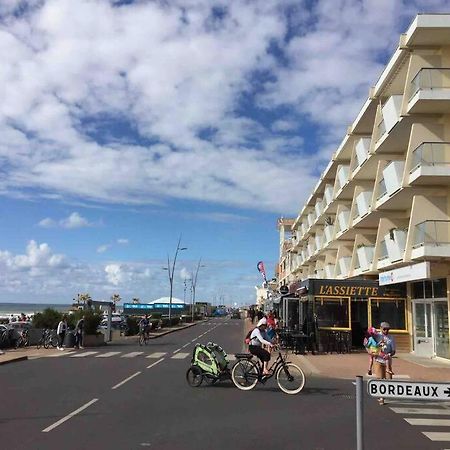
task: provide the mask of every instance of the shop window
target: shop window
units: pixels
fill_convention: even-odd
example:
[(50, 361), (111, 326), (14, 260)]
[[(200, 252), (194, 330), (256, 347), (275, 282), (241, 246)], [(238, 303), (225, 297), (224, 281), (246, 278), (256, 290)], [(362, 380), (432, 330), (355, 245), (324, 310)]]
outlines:
[(419, 281), (421, 282), (416, 282), (412, 284), (412, 297), (415, 299), (423, 299), (424, 297), (424, 286), (423, 281)]
[(425, 297), (426, 299), (433, 298), (432, 287), (432, 282), (429, 280), (427, 280), (423, 282), (424, 284)]
[(381, 322), (385, 321), (389, 323), (392, 329), (399, 330), (406, 330), (406, 319), (405, 300), (401, 299), (391, 300), (371, 299), (371, 320), (372, 326), (378, 328)]
[(319, 328), (350, 328), (349, 315), (349, 298), (334, 298), (316, 297), (315, 310), (317, 317), (317, 323)]
[(435, 280), (432, 281), (433, 291), (433, 298), (446, 298), (447, 296), (447, 285), (446, 280), (447, 279), (444, 278)]

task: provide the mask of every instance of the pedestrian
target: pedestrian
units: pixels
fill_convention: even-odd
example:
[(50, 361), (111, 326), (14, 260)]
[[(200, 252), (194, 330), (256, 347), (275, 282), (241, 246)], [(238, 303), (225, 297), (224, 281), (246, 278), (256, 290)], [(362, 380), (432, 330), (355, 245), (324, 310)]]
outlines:
[(83, 339), (84, 319), (84, 314), (78, 321), (75, 328), (75, 348), (83, 349)]
[(365, 348), (369, 355), (369, 366), (367, 374), (372, 376), (372, 371), (375, 357), (379, 355), (380, 351), (380, 343), (378, 339), (378, 334), (377, 330), (373, 327), (368, 327), (365, 338), (363, 343)]
[(264, 319), (264, 312), (260, 309), (258, 309), (256, 314), (257, 316), (258, 321), (260, 321), (263, 317)]
[[(389, 334), (390, 326), (388, 322), (382, 322), (380, 326), (381, 330), (381, 334), (378, 335), (379, 340), (380, 352), (375, 358), (375, 373), (378, 378), (383, 379), (392, 379), (393, 372), (392, 371), (392, 358), (395, 354), (396, 350), (395, 341), (392, 335)], [(382, 405), (384, 404), (384, 398), (379, 398), (379, 404)]]
[(67, 329), (67, 317), (68, 316), (64, 315), (58, 325), (57, 330), (58, 342), (57, 349), (63, 351), (64, 349), (63, 347), (65, 336)]

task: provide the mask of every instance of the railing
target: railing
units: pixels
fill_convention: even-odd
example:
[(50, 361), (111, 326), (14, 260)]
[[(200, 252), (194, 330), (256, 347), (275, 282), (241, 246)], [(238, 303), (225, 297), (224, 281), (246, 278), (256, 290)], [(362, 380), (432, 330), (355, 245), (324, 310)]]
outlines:
[(450, 245), (450, 220), (427, 220), (416, 225), (415, 227), (413, 248), (421, 247), (425, 245), (442, 246), (446, 246)]
[(424, 142), (417, 147), (413, 152), (413, 163), (412, 168), (409, 173), (411, 173), (419, 167), (424, 166), (450, 166), (450, 142)]
[(411, 100), (418, 91), (425, 89), (450, 89), (450, 68), (421, 68), (411, 82), (411, 92), (409, 100)]
[(377, 200), (379, 200), (387, 194), (387, 190), (384, 178), (383, 178), (379, 181), (378, 186), (378, 193)]
[(377, 126), (377, 141), (381, 139), (386, 132), (386, 127), (383, 118)]
[(386, 243), (383, 239), (381, 242), (380, 249), (380, 254), (378, 258), (379, 262), (388, 258), (388, 252)]

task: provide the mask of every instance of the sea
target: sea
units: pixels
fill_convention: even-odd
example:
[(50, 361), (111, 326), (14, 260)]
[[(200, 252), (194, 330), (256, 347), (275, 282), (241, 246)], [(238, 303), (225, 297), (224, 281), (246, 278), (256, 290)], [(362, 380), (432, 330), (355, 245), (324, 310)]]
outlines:
[(60, 312), (66, 312), (70, 310), (71, 305), (67, 304), (61, 304), (39, 303), (12, 303), (0, 302), (0, 316), (12, 314), (18, 314), (23, 313), (27, 315), (31, 315), (35, 313), (40, 312), (47, 308), (52, 308)]

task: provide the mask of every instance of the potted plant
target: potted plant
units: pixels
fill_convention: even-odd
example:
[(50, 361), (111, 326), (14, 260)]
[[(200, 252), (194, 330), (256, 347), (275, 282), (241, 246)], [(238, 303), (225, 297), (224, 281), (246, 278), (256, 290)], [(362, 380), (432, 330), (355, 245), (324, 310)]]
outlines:
[(84, 338), (83, 342), (85, 347), (92, 347), (104, 345), (104, 335), (97, 330), (102, 320), (102, 315), (95, 311), (89, 310), (84, 312)]

